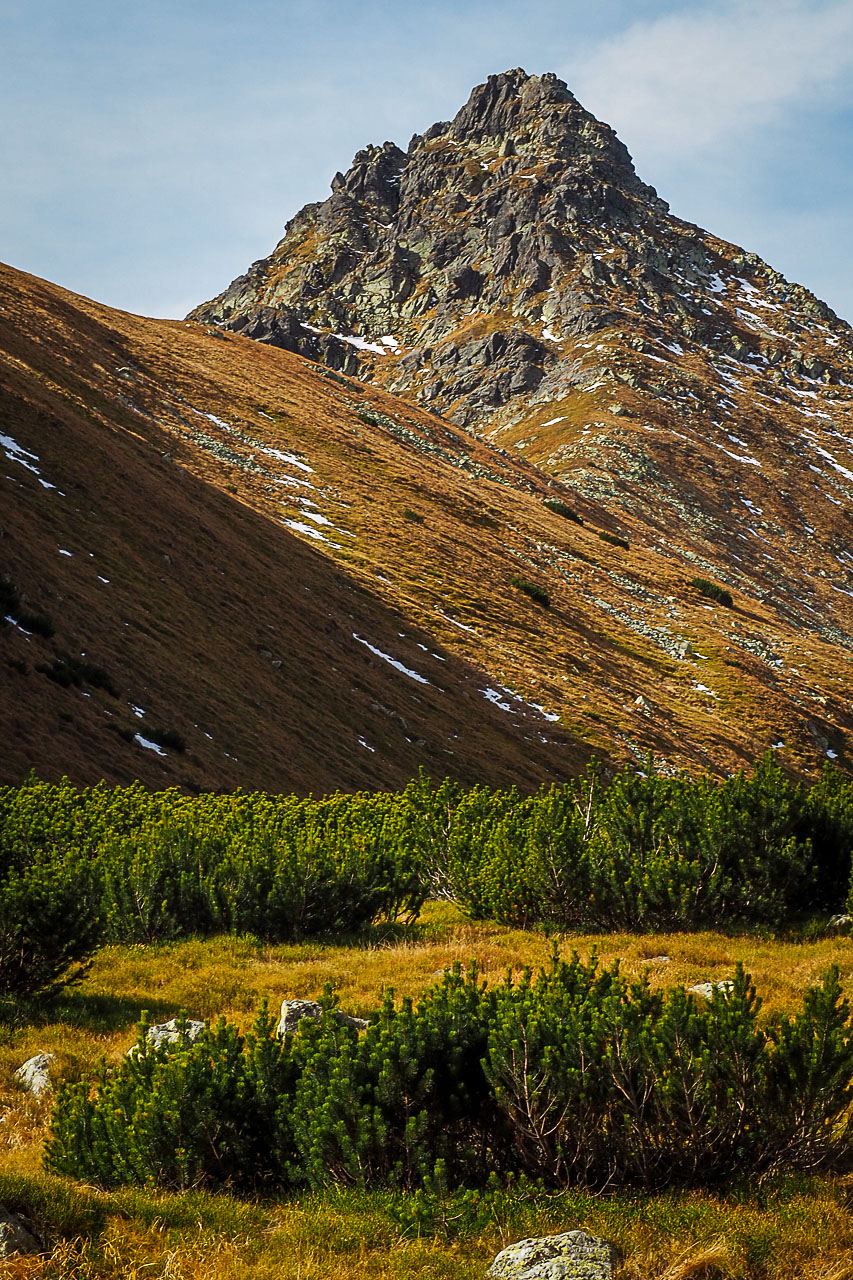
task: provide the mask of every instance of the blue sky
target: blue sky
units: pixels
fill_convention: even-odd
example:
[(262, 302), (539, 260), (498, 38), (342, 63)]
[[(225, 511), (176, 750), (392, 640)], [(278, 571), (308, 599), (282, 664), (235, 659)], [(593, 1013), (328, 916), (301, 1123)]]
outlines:
[(411, 3), (407, 0), (204, 0), (0, 0), (0, 173), (0, 258), (114, 306), (151, 315), (181, 316), (273, 248), (287, 219), (306, 201), (326, 198), (330, 179), (365, 144), (391, 138), (405, 147), (412, 133), (453, 115), (475, 84), (508, 67), (558, 72), (588, 109), (617, 128), (644, 180), (654, 185), (676, 213), (756, 252), (853, 321), (853, 0), (583, 0), (465, 0)]

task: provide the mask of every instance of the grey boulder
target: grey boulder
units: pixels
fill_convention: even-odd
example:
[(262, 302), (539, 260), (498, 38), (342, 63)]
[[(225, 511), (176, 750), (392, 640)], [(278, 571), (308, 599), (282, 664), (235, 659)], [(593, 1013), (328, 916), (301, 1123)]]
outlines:
[[(174, 1018), (167, 1022), (149, 1027), (147, 1034), (147, 1041), (153, 1047), (158, 1048), (165, 1044), (177, 1044), (181, 1042), (182, 1033), (178, 1023), (178, 1019)], [(190, 1042), (196, 1041), (205, 1029), (205, 1022), (197, 1020), (186, 1019), (186, 1033)], [(128, 1051), (128, 1056), (137, 1054), (138, 1046), (134, 1045)]]
[[(163, 1024), (158, 1024), (150, 1027), (147, 1034), (147, 1040), (156, 1047), (166, 1043), (179, 1043), (182, 1034), (177, 1019), (173, 1019)], [(197, 1040), (205, 1028), (205, 1023), (201, 1021), (188, 1019), (186, 1023), (186, 1030), (190, 1042)]]
[(52, 1085), (50, 1074), (50, 1068), (56, 1056), (51, 1053), (39, 1053), (28, 1059), (15, 1073), (15, 1078), (24, 1089), (37, 1097), (51, 1091)]
[(689, 993), (701, 996), (710, 1001), (718, 994), (729, 995), (735, 985), (731, 979), (724, 979), (717, 981), (708, 981), (697, 984), (689, 988)]
[(582, 1230), (574, 1230), (556, 1235), (521, 1240), (507, 1247), (498, 1254), (487, 1274), (495, 1280), (612, 1280), (617, 1262), (617, 1250), (611, 1243)]
[(20, 1217), (7, 1209), (4, 1205), (0, 1204), (0, 1259), (12, 1257), (16, 1255), (32, 1255), (42, 1251), (41, 1243), (24, 1224)]
[[(300, 1021), (306, 1017), (317, 1023), (321, 1020), (323, 1010), (320, 1004), (314, 1001), (285, 999), (282, 1003), (280, 1018), (276, 1031), (277, 1035), (282, 1038), (287, 1034), (295, 1032)], [(333, 1014), (340, 1025), (352, 1027), (359, 1031), (364, 1030), (368, 1025), (367, 1021), (353, 1017), (341, 1011), (336, 1009)]]

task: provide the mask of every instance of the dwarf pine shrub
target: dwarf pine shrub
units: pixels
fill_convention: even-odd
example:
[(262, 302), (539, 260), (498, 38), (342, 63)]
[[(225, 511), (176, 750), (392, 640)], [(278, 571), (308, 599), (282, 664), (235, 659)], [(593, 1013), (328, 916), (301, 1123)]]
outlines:
[(101, 936), (97, 883), (85, 859), (76, 851), (61, 851), (51, 848), (28, 851), (0, 838), (0, 1002), (52, 994), (63, 985), (82, 976)]
[(613, 534), (605, 530), (597, 531), (599, 539), (609, 544), (624, 549), (630, 549), (630, 544), (628, 540), (618, 535)]
[(334, 1019), (330, 993), (320, 1025), (303, 1019), (296, 1034), (279, 1043), (264, 1009), (246, 1040), (223, 1020), (197, 1040), (153, 1049), (142, 1025), (136, 1050), (93, 1084), (66, 1085), (57, 1097), (46, 1154), (48, 1170), (109, 1187), (126, 1184), (241, 1189), (337, 1185), (413, 1188), (478, 1186), (492, 1178), (524, 1175), (552, 1187), (698, 1186), (780, 1170), (833, 1168), (851, 1156), (853, 1032), (835, 969), (805, 995), (802, 1013), (766, 1025), (758, 1020), (760, 1002), (747, 975), (739, 967), (731, 988), (706, 1001), (677, 988), (665, 994), (592, 961), (562, 960), (555, 953), (548, 968), (490, 990), (457, 967), (419, 999), (397, 1005), (389, 995), (362, 1035)]
[(579, 515), (567, 504), (561, 500), (550, 498), (546, 498), (543, 503), (548, 509), (580, 525), (584, 524), (583, 518)]
[(516, 576), (511, 578), (511, 585), (531, 598), (546, 608), (550, 605), (550, 597), (547, 591), (539, 585), (522, 578)]
[(730, 592), (718, 584), (701, 577), (697, 577), (692, 580), (690, 585), (702, 595), (726, 607), (733, 608), (733, 598)]

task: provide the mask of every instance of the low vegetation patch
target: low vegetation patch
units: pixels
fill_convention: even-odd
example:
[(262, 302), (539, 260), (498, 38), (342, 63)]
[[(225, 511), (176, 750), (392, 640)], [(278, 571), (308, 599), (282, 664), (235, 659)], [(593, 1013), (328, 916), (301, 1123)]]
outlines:
[(118, 697), (118, 691), (111, 678), (102, 666), (71, 656), (54, 658), (51, 662), (38, 664), (36, 670), (64, 688), (74, 687), (81, 688), (87, 685), (92, 688), (104, 690), (113, 697)]
[(611, 533), (605, 530), (599, 530), (597, 533), (599, 538), (606, 543), (625, 549), (630, 549), (630, 545), (629, 541), (617, 535)]
[(546, 498), (543, 503), (548, 509), (580, 525), (584, 524), (583, 518), (574, 511), (569, 505), (562, 501), (557, 499)]
[(175, 729), (155, 729), (145, 729), (145, 736), (163, 749), (174, 751), (183, 754), (186, 750), (186, 739)]
[(520, 577), (513, 577), (511, 580), (511, 585), (528, 596), (532, 599), (546, 608), (550, 606), (550, 595), (544, 588), (534, 583)]
[(23, 603), (19, 592), (9, 578), (0, 576), (0, 626), (4, 625), (9, 618), (26, 631), (44, 638), (51, 638), (55, 633), (55, 628), (50, 618), (43, 614), (30, 611)]
[(701, 577), (697, 577), (692, 580), (690, 585), (702, 595), (728, 608), (733, 607), (733, 598), (730, 592), (716, 583)]

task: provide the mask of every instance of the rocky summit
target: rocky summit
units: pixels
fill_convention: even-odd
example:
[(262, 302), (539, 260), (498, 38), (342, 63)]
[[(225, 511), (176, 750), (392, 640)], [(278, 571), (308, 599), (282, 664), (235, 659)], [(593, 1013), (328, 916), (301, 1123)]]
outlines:
[[(410, 394), (466, 424), (584, 381), (573, 352), (563, 342), (617, 323), (622, 308), (612, 286), (633, 275), (654, 295), (663, 261), (659, 245), (666, 205), (636, 177), (629, 154), (610, 128), (591, 117), (556, 76), (531, 77), (513, 70), (478, 87), (452, 122), (440, 122), (412, 139), (406, 152), (390, 142), (360, 150), (347, 174), (336, 174), (328, 201), (307, 206), (290, 223), (277, 249), (194, 315)], [(625, 259), (598, 266), (619, 247)]]

